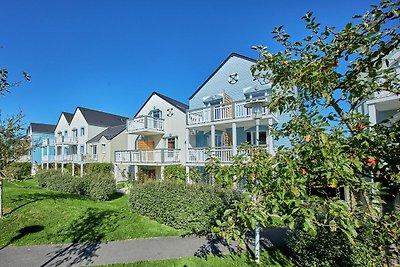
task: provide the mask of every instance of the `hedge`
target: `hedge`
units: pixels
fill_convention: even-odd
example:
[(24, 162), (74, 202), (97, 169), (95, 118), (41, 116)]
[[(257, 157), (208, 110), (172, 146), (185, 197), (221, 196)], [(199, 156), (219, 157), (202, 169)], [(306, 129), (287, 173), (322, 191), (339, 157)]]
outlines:
[(52, 190), (88, 196), (93, 199), (102, 200), (108, 200), (111, 196), (115, 190), (115, 183), (111, 175), (101, 174), (92, 174), (88, 176), (80, 177), (67, 174), (61, 174), (61, 172), (53, 170), (42, 171), (37, 173), (36, 178), (38, 182), (39, 186)]
[(103, 174), (111, 174), (113, 171), (113, 164), (111, 163), (90, 163), (85, 166), (85, 171), (87, 175), (91, 175), (94, 174), (94, 175), (102, 173)]
[(31, 174), (32, 163), (30, 162), (12, 162), (11, 164), (5, 167), (5, 171), (4, 169), (6, 175), (11, 177), (11, 178), (19, 180), (29, 177)]
[(169, 165), (171, 166), (166, 166), (165, 165), (163, 174), (165, 180), (179, 182), (185, 183), (186, 181), (186, 173), (185, 166), (181, 165)]
[(352, 245), (341, 231), (332, 232), (328, 229), (319, 229), (316, 236), (312, 236), (304, 230), (299, 228), (293, 231), (288, 242), (288, 246), (292, 259), (296, 266), (324, 267), (339, 266), (337, 267), (356, 266), (364, 267), (373, 266), (382, 266), (381, 255), (379, 249), (379, 237), (372, 233), (371, 229), (366, 228), (362, 229)]
[(143, 184), (137, 184), (131, 189), (129, 201), (129, 206), (132, 211), (141, 215), (146, 216), (156, 221), (170, 226), (176, 229), (183, 229), (195, 233), (208, 232), (214, 224), (216, 220), (221, 218), (225, 210), (230, 207), (233, 200), (239, 198), (239, 194), (233, 191), (223, 190), (208, 186), (192, 185), (166, 181), (162, 182), (151, 182)]

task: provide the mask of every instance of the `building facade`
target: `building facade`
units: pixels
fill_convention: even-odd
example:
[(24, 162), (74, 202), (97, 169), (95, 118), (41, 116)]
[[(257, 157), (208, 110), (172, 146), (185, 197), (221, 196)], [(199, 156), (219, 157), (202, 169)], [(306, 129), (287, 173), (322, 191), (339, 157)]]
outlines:
[(271, 83), (255, 81), (250, 69), (256, 60), (234, 53), (226, 59), (194, 93), (189, 99), (189, 109), (187, 113), (186, 140), (186, 167), (203, 166), (208, 158), (212, 156), (220, 160), (222, 164), (230, 164), (233, 156), (237, 154), (241, 144), (246, 143), (263, 146), (272, 154), (276, 145), (289, 145), (288, 140), (274, 140), (271, 130), (283, 123), (288, 121), (290, 114), (278, 114), (270, 112), (266, 107), (271, 95)]
[(164, 167), (170, 165), (185, 164), (185, 113), (188, 106), (185, 104), (165, 96), (154, 91), (145, 102), (134, 117), (128, 120), (126, 126), (126, 130), (128, 141), (128, 149), (115, 151), (115, 161), (118, 165), (119, 171), (130, 174), (136, 179), (138, 173), (144, 173), (148, 176), (158, 179), (163, 179)]

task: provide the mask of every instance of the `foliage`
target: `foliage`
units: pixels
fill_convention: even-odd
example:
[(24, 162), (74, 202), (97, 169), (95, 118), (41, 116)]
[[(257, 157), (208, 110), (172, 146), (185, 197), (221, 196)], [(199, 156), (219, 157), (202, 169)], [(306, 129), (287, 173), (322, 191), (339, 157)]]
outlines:
[[(334, 27), (322, 27), (310, 11), (303, 17), (310, 34), (300, 41), (292, 41), (289, 34), (285, 32), (282, 26), (275, 28), (273, 32), (274, 38), (283, 46), (283, 51), (273, 54), (264, 46), (255, 47), (260, 53), (260, 58), (252, 68), (253, 76), (262, 82), (272, 84), (272, 94), (268, 109), (272, 112), (291, 113), (291, 119), (273, 132), (277, 138), (287, 137), (291, 143), (291, 148), (280, 147), (273, 157), (258, 149), (245, 148), (246, 153), (237, 157), (228, 172), (231, 179), (245, 180), (245, 197), (240, 201), (234, 203), (234, 209), (227, 211), (216, 232), (227, 238), (242, 237), (244, 231), (255, 228), (255, 222), (259, 221), (263, 226), (276, 225), (285, 225), (293, 229), (299, 229), (298, 224), (311, 236), (315, 236), (321, 231), (329, 230), (347, 238), (347, 242), (355, 244), (362, 228), (363, 221), (370, 221), (373, 229), (384, 229), (388, 265), (396, 266), (398, 257), (396, 242), (399, 236), (399, 214), (395, 207), (395, 197), (400, 188), (400, 122), (375, 125), (369, 125), (369, 118), (359, 112), (371, 95), (387, 92), (400, 95), (400, 82), (395, 68), (391, 66), (388, 58), (399, 46), (399, 3), (385, 0), (378, 5), (374, 6), (362, 16), (357, 16), (341, 30), (336, 31)], [(332, 191), (349, 191), (349, 202), (344, 201)], [(221, 173), (218, 163), (215, 173)]]
[(116, 188), (116, 186), (113, 178), (111, 174), (106, 174), (102, 173), (94, 174), (92, 173), (91, 175), (87, 176), (84, 177), (86, 188), (86, 195), (87, 195), (93, 199), (102, 200), (108, 200), (114, 192)]
[(156, 221), (178, 229), (188, 230), (195, 233), (204, 232), (208, 231), (222, 215), (225, 209), (229, 207), (232, 200), (238, 198), (237, 194), (228, 190), (223, 190), (208, 186), (190, 185), (165, 181), (163, 182), (151, 182), (143, 184), (138, 184), (131, 189), (129, 201), (129, 205), (132, 211), (148, 217)]
[(312, 236), (306, 231), (302, 229), (296, 229), (292, 234), (288, 243), (289, 249), (292, 255), (292, 259), (296, 266), (307, 266), (324, 267), (339, 266), (343, 267), (347, 266), (351, 267), (361, 266), (359, 267), (376, 266), (383, 266), (381, 259), (381, 252), (375, 248), (382, 245), (376, 235), (369, 229), (364, 228), (359, 231), (360, 235), (356, 239), (354, 244), (349, 243), (345, 235), (341, 232), (332, 232), (324, 228), (319, 228), (316, 235)]
[(4, 172), (7, 174), (4, 176), (8, 177), (12, 177), (14, 179), (19, 180), (24, 179), (28, 177), (30, 177), (31, 173), (32, 163), (30, 162), (12, 162), (10, 165), (6, 166)]
[(154, 173), (146, 169), (142, 168), (138, 168), (138, 172), (136, 174), (138, 184), (139, 183), (145, 183), (153, 181), (155, 181), (156, 177), (155, 177)]
[(103, 173), (101, 174), (112, 174), (113, 172), (113, 164), (111, 163), (89, 163), (91, 164), (86, 164), (85, 169), (87, 175)]
[[(0, 238), (0, 247), (9, 246), (19, 246), (49, 244), (71, 243), (75, 241), (82, 243), (92, 241), (105, 242), (109, 241), (166, 236), (180, 236), (183, 232), (155, 222), (130, 211), (127, 204), (128, 196), (121, 194), (115, 194), (108, 202), (96, 201), (84, 196), (48, 190), (37, 186), (36, 176), (32, 179), (10, 182), (4, 181), (4, 217), (0, 222), (1, 233)], [(78, 259), (79, 255), (75, 255)]]
[(191, 182), (196, 184), (199, 183), (200, 183), (201, 179), (201, 174), (198, 168), (196, 167), (189, 167), (189, 177)]
[(175, 165), (165, 166), (164, 169), (164, 178), (165, 180), (172, 181), (180, 183), (185, 183), (186, 181), (186, 173), (185, 166), (178, 164), (180, 165)]
[(108, 200), (115, 191), (115, 183), (111, 175), (107, 175), (102, 173), (96, 174), (92, 174), (88, 176), (81, 177), (75, 176), (70, 175), (65, 173), (63, 174), (58, 171), (52, 170), (50, 171), (41, 171), (36, 174), (38, 185), (52, 190), (76, 194), (83, 195), (87, 195), (93, 199), (100, 200)]

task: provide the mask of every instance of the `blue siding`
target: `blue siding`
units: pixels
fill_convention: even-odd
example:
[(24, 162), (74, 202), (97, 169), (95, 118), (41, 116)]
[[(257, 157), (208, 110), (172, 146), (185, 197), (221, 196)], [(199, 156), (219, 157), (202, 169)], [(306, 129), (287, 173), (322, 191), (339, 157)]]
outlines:
[[(54, 134), (38, 133), (32, 133), (31, 138), (32, 149), (31, 150), (31, 162), (34, 164), (40, 164), (42, 161), (42, 150), (41, 146), (43, 141), (44, 140), (48, 138), (50, 139), (54, 139)], [(54, 155), (54, 147), (50, 147), (49, 149), (49, 153), (50, 155)], [(46, 148), (44, 148), (44, 151), (46, 155)]]

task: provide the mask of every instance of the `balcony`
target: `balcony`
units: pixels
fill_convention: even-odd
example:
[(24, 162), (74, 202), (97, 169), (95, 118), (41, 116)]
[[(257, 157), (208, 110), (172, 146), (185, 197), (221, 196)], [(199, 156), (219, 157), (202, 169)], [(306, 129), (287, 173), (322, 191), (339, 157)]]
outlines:
[(42, 147), (53, 146), (54, 146), (54, 140), (52, 139), (46, 138), (48, 139), (44, 139), (42, 142)]
[[(230, 104), (221, 104), (223, 105), (212, 106), (194, 110), (187, 110), (187, 118), (188, 126), (199, 126), (208, 124), (213, 123), (219, 123), (228, 122), (234, 120), (252, 120), (252, 109), (244, 106), (250, 102), (250, 100), (244, 100), (242, 101), (234, 102)], [(262, 115), (265, 117), (269, 116), (275, 119), (275, 116), (269, 112), (267, 108), (263, 107)], [(258, 101), (264, 99), (257, 99)]]
[(21, 156), (17, 161), (18, 162), (30, 162), (31, 160), (31, 155), (23, 155), (25, 156)]
[(158, 164), (179, 163), (179, 154), (180, 150), (178, 149), (171, 150), (167, 149), (157, 149), (153, 150), (135, 150), (115, 151), (115, 161), (119, 163), (127, 163)]
[(78, 143), (78, 137), (75, 136), (71, 137), (62, 136), (59, 136), (55, 137), (55, 142), (56, 146), (57, 144), (62, 145), (60, 144), (69, 145), (73, 145)]
[(67, 155), (61, 155), (49, 156), (53, 158), (53, 161), (57, 162), (72, 163), (72, 162), (77, 163), (97, 162), (98, 158), (98, 155), (86, 154), (71, 154)]
[(42, 158), (42, 162), (45, 163), (50, 162), (48, 163), (54, 162), (55, 158), (55, 156), (53, 155), (43, 155)]
[(159, 118), (157, 118), (150, 116), (141, 116), (133, 118), (127, 121), (127, 133), (133, 134), (144, 135), (148, 135), (163, 134), (164, 132), (164, 120)]
[(198, 164), (203, 164), (211, 157), (217, 158), (221, 163), (226, 164), (232, 163), (233, 150), (232, 147), (217, 147), (213, 149), (207, 148), (192, 148), (188, 150), (187, 161), (187, 163)]

